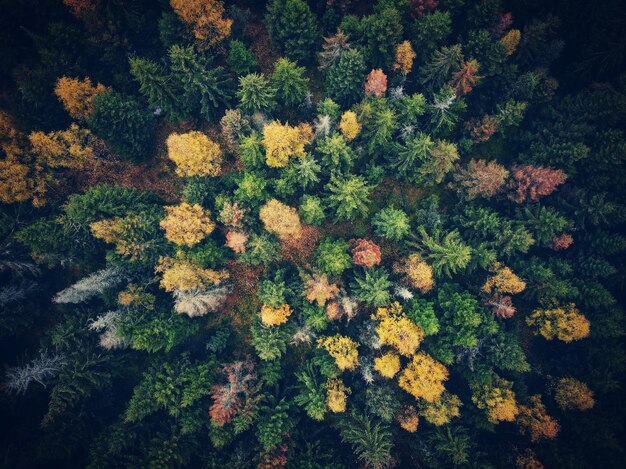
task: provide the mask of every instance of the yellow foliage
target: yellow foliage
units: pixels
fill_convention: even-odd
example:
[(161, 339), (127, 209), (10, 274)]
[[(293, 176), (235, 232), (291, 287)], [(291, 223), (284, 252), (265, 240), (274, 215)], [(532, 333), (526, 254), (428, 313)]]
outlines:
[(163, 273), (162, 279), (160, 283), (161, 287), (168, 292), (172, 292), (176, 290), (187, 292), (196, 289), (205, 289), (213, 285), (219, 284), (230, 276), (225, 272), (218, 272), (211, 269), (204, 269), (193, 263), (184, 259), (161, 258), (155, 271)]
[(410, 433), (414, 433), (417, 431), (419, 423), (419, 416), (414, 406), (405, 406), (402, 412), (396, 417), (399, 423), (401, 428)]
[(20, 156), (24, 153), (25, 141), (23, 133), (19, 131), (12, 116), (4, 111), (0, 111), (0, 149), (6, 154), (7, 158), (16, 158)]
[(93, 98), (99, 94), (106, 92), (107, 88), (103, 84), (98, 84), (94, 87), (89, 77), (82, 80), (76, 78), (62, 77), (56, 82), (55, 93), (63, 105), (64, 108), (73, 119), (84, 120), (93, 112)]
[(21, 162), (15, 157), (8, 157), (0, 161), (0, 202), (8, 204), (27, 201), (33, 197), (33, 184), (30, 178), (30, 170), (28, 165)]
[(301, 233), (301, 225), (299, 216), (295, 208), (286, 205), (275, 199), (271, 199), (260, 210), (259, 214), (260, 218), (263, 223), (265, 228), (268, 232), (277, 234), (282, 239), (292, 237), (299, 238)]
[(318, 340), (318, 348), (324, 348), (335, 361), (339, 369), (343, 371), (356, 369), (358, 365), (358, 344), (350, 338), (340, 335), (336, 335), (331, 337), (323, 337)]
[(503, 293), (516, 294), (521, 292), (526, 288), (526, 283), (515, 274), (514, 274), (510, 268), (497, 263), (494, 268), (495, 274), (488, 277), (482, 288), (486, 293), (492, 293), (493, 290), (497, 293)]
[(531, 441), (535, 442), (541, 439), (552, 439), (556, 437), (560, 430), (560, 426), (554, 418), (547, 414), (547, 410), (541, 399), (541, 395), (534, 395), (529, 400), (529, 406), (520, 406), (517, 421), (521, 428), (522, 433), (529, 432)]
[(526, 319), (527, 325), (537, 327), (536, 333), (540, 334), (547, 340), (552, 340), (556, 338), (567, 343), (585, 338), (589, 335), (590, 329), (590, 324), (586, 317), (577, 310), (574, 304), (570, 304), (569, 306), (546, 310), (536, 310)]
[(346, 111), (342, 116), (339, 126), (342, 134), (347, 142), (354, 140), (361, 130), (361, 126), (358, 121), (356, 113), (352, 111)]
[(447, 425), (454, 417), (458, 417), (460, 414), (460, 408), (462, 404), (461, 400), (455, 395), (444, 391), (440, 399), (436, 401), (420, 403), (419, 409), (422, 416), (430, 423), (437, 426)]
[(179, 15), (182, 20), (192, 28), (195, 38), (204, 46), (209, 47), (218, 43), (231, 34), (232, 19), (224, 18), (224, 7), (223, 2), (216, 0), (169, 0), (174, 11)]
[(433, 268), (423, 260), (419, 254), (415, 253), (408, 256), (408, 257), (403, 263), (395, 265), (394, 268), (396, 272), (405, 274), (406, 280), (412, 287), (417, 289), (424, 293), (428, 293), (434, 287)]
[(196, 131), (193, 131), (183, 134), (172, 133), (167, 139), (166, 143), (168, 150), (168, 157), (176, 163), (176, 173), (180, 176), (216, 176), (220, 174), (221, 166), (223, 158), (223, 153), (219, 145), (211, 140), (203, 133)]
[(325, 386), (327, 393), (327, 405), (330, 410), (335, 413), (341, 413), (346, 411), (347, 395), (351, 394), (351, 389), (344, 385), (341, 379), (337, 378), (328, 380)]
[(595, 404), (593, 393), (586, 384), (573, 378), (563, 378), (558, 381), (555, 394), (555, 399), (559, 407), (564, 410), (574, 409), (582, 411), (593, 408)]
[(405, 368), (402, 372), (399, 378), (399, 386), (417, 399), (423, 399), (428, 402), (435, 402), (440, 398), (445, 389), (443, 384), (448, 378), (448, 371), (446, 367), (425, 353), (421, 352), (414, 356), (412, 360)]
[(397, 374), (401, 367), (400, 360), (399, 356), (392, 352), (387, 352), (380, 357), (374, 358), (374, 369), (380, 373), (383, 376), (387, 378), (393, 378)]
[(400, 304), (397, 302), (386, 308), (378, 308), (376, 313), (371, 318), (380, 322), (376, 329), (381, 344), (390, 346), (394, 348), (401, 354), (405, 356), (409, 356), (413, 355), (424, 338), (424, 333), (423, 329), (410, 320), (403, 312)]
[(266, 162), (269, 167), (287, 167), (290, 157), (303, 157), (305, 154), (304, 147), (307, 141), (301, 130), (295, 127), (292, 127), (287, 124), (284, 125), (277, 121), (274, 121), (263, 128), (263, 142), (266, 152)]
[(519, 44), (521, 37), (521, 32), (516, 29), (511, 29), (505, 36), (500, 39), (500, 43), (504, 45), (506, 49), (506, 54), (510, 56), (515, 52)]
[(154, 310), (155, 296), (149, 293), (147, 293), (140, 287), (132, 283), (128, 285), (127, 289), (118, 294), (118, 304), (122, 306), (140, 306), (148, 310)]
[(191, 204), (184, 202), (177, 206), (165, 206), (168, 214), (160, 223), (161, 228), (165, 229), (165, 235), (168, 240), (178, 245), (193, 246), (203, 239), (215, 229), (215, 223), (211, 220), (209, 212), (205, 210), (198, 204)]
[(538, 460), (535, 454), (532, 450), (528, 449), (523, 453), (519, 455), (516, 459), (516, 465), (517, 469), (544, 469), (544, 465)]
[(279, 307), (275, 308), (267, 305), (263, 305), (261, 311), (261, 321), (264, 325), (269, 327), (284, 324), (288, 321), (289, 316), (291, 315), (293, 311), (291, 307), (287, 304), (284, 304)]
[(145, 223), (139, 216), (131, 215), (121, 218), (107, 219), (95, 222), (90, 225), (93, 236), (107, 243), (116, 244), (116, 253), (129, 257), (131, 261), (141, 259), (148, 245), (142, 235), (143, 227)]
[(490, 422), (496, 424), (502, 421), (514, 421), (519, 411), (514, 392), (510, 388), (512, 383), (499, 378), (497, 386), (483, 386), (476, 391), (472, 396), (472, 400), (479, 409), (483, 409), (487, 411), (487, 417)]
[(416, 56), (416, 54), (411, 45), (410, 41), (407, 40), (399, 44), (396, 49), (396, 53), (394, 67), (393, 65), (394, 70), (400, 70), (400, 73), (405, 76), (409, 74), (412, 68), (413, 62)]

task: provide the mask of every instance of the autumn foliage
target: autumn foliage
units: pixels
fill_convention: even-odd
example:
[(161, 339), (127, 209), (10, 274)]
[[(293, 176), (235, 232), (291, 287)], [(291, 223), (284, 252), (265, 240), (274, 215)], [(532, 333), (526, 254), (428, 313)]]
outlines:
[(278, 307), (272, 307), (267, 305), (263, 305), (260, 315), (261, 321), (264, 325), (268, 327), (281, 325), (286, 323), (293, 310), (288, 304), (284, 304)]
[(428, 293), (434, 287), (435, 283), (433, 276), (433, 271), (431, 266), (423, 260), (419, 254), (413, 253), (402, 261), (394, 265), (394, 271), (404, 274), (404, 279), (412, 288), (416, 288), (423, 293)]
[(328, 337), (323, 337), (318, 340), (318, 347), (323, 348), (328, 352), (330, 356), (334, 358), (337, 366), (340, 370), (354, 370), (358, 365), (358, 343), (348, 337), (339, 335)]
[(372, 241), (365, 239), (356, 239), (350, 241), (351, 250), (354, 264), (366, 267), (371, 267), (380, 264), (381, 260), (381, 254), (380, 247)]
[(211, 389), (211, 396), (213, 403), (209, 410), (211, 421), (214, 425), (223, 426), (231, 422), (233, 418), (242, 407), (247, 399), (248, 399), (255, 393), (257, 376), (254, 370), (254, 363), (250, 360), (232, 362), (226, 365), (220, 370), (220, 374), (226, 378), (225, 384), (216, 384)]
[(548, 415), (545, 405), (542, 402), (540, 395), (535, 395), (529, 398), (529, 405), (519, 405), (519, 414), (516, 421), (521, 428), (522, 433), (529, 433), (531, 441), (535, 442), (541, 439), (552, 439), (556, 437), (560, 430), (560, 426), (554, 418)]
[(381, 69), (373, 69), (368, 75), (365, 84), (365, 96), (371, 96), (380, 97), (386, 92), (387, 88), (387, 77)]
[(477, 160), (471, 159), (466, 167), (459, 168), (453, 175), (454, 182), (452, 185), (457, 191), (466, 195), (469, 200), (479, 197), (491, 198), (501, 191), (509, 175), (509, 171), (495, 161)]
[(277, 235), (281, 238), (293, 237), (298, 238), (302, 229), (299, 216), (295, 209), (282, 203), (275, 199), (269, 201), (260, 209), (259, 216), (266, 230)]
[(535, 327), (536, 333), (544, 337), (547, 340), (552, 340), (556, 338), (567, 343), (585, 338), (589, 335), (590, 329), (590, 322), (579, 312), (574, 304), (570, 304), (564, 307), (559, 307), (551, 309), (539, 309), (533, 312), (526, 320), (527, 325)]
[(405, 76), (409, 74), (412, 68), (413, 64), (416, 54), (411, 45), (410, 41), (404, 41), (397, 46), (396, 51), (395, 62), (393, 66), (394, 70), (399, 70), (402, 75)]
[(209, 212), (204, 209), (198, 204), (191, 204), (184, 202), (179, 205), (165, 207), (168, 214), (160, 223), (161, 228), (165, 229), (165, 235), (167, 239), (177, 245), (192, 246), (200, 242), (215, 229), (215, 223), (211, 220)]
[(306, 154), (304, 148), (308, 141), (306, 137), (299, 128), (290, 126), (287, 124), (282, 125), (279, 121), (274, 121), (263, 128), (263, 142), (266, 152), (266, 162), (269, 167), (284, 167), (288, 165), (290, 158), (297, 157), (302, 157)]
[(527, 201), (533, 202), (537, 202), (541, 197), (549, 195), (555, 191), (557, 187), (566, 181), (566, 175), (562, 170), (556, 169), (552, 169), (539, 166), (534, 166), (525, 165), (521, 166), (514, 166), (511, 168), (510, 179), (508, 185), (509, 192), (508, 197), (512, 200), (518, 203), (523, 203)]
[(573, 378), (561, 378), (556, 385), (555, 395), (555, 399), (559, 407), (564, 410), (569, 410), (573, 409), (581, 411), (588, 410), (594, 407), (595, 403), (593, 393), (586, 384)]
[(358, 121), (356, 113), (352, 111), (347, 111), (341, 115), (341, 120), (339, 126), (342, 134), (348, 143), (353, 140), (357, 137), (361, 130), (361, 126)]
[(83, 121), (93, 112), (93, 98), (97, 95), (106, 92), (107, 88), (101, 84), (93, 86), (91, 81), (88, 77), (83, 80), (76, 78), (62, 77), (57, 82), (55, 89), (55, 93), (65, 109), (72, 118)]
[(474, 59), (472, 59), (463, 63), (460, 69), (454, 72), (453, 76), (449, 83), (456, 91), (458, 95), (463, 95), (469, 93), (480, 79), (481, 78), (478, 74), (479, 70), (479, 63)]
[(205, 134), (197, 131), (193, 131), (183, 134), (172, 133), (167, 139), (168, 156), (176, 165), (176, 173), (180, 176), (216, 176), (220, 173), (223, 155), (222, 151), (218, 144), (209, 139)]
[(204, 47), (210, 47), (218, 43), (231, 34), (230, 33), (233, 20), (224, 18), (224, 6), (222, 1), (216, 0), (170, 0), (170, 4), (174, 10), (180, 17), (183, 22), (190, 26), (196, 39)]
[(448, 378), (448, 371), (444, 365), (438, 362), (428, 355), (422, 352), (413, 356), (412, 360), (403, 370), (399, 378), (399, 386), (407, 392), (417, 399), (422, 399), (427, 402), (434, 402), (438, 400), (444, 391), (444, 383)]

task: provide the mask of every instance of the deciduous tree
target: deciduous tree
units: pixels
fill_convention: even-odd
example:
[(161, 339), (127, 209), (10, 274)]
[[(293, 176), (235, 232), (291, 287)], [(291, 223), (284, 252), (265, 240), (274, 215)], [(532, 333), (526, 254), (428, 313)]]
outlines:
[(55, 88), (55, 93), (63, 105), (65, 109), (72, 118), (83, 122), (93, 111), (93, 98), (97, 95), (107, 91), (106, 87), (99, 83), (93, 87), (89, 76), (83, 80), (63, 76), (57, 82)]
[(422, 399), (427, 402), (435, 402), (439, 400), (445, 388), (443, 383), (447, 380), (449, 375), (446, 367), (423, 352), (420, 352), (413, 356), (412, 360), (404, 369), (401, 373), (399, 379), (399, 386), (407, 392), (417, 399)]
[(215, 176), (220, 175), (223, 153), (219, 145), (211, 140), (203, 133), (196, 131), (192, 131), (184, 134), (172, 133), (167, 139), (166, 143), (168, 151), (168, 157), (176, 163), (176, 173), (181, 176)]

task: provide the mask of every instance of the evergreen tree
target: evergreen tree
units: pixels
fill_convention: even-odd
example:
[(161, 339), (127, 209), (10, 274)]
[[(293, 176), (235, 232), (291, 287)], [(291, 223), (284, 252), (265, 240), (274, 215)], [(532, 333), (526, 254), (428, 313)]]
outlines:
[(306, 2), (302, 0), (271, 0), (268, 4), (267, 9), (266, 22), (270, 36), (274, 45), (290, 59), (304, 64), (312, 61), (319, 42), (319, 35), (315, 17)]

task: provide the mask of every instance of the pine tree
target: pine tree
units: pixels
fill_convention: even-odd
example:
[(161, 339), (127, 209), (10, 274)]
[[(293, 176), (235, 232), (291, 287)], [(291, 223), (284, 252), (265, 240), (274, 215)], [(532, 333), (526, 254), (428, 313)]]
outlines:
[(266, 22), (270, 36), (274, 45), (290, 59), (305, 64), (311, 62), (320, 40), (315, 17), (306, 2), (302, 0), (271, 0), (267, 6)]
[(326, 189), (331, 193), (328, 197), (328, 206), (335, 211), (336, 220), (351, 220), (359, 216), (365, 216), (369, 210), (369, 196), (371, 188), (361, 176), (351, 176), (339, 178), (332, 176), (330, 182), (326, 185)]
[(307, 90), (308, 78), (302, 77), (305, 71), (305, 67), (298, 67), (295, 63), (281, 57), (274, 65), (274, 71), (270, 78), (270, 82), (276, 90), (276, 97), (279, 104), (285, 107), (294, 107), (301, 104), (304, 100)]
[(335, 101), (346, 105), (350, 105), (356, 102), (362, 95), (366, 69), (363, 55), (358, 49), (349, 49), (342, 54), (337, 62), (328, 68), (326, 79), (326, 90), (329, 96)]

